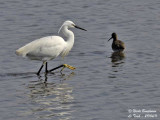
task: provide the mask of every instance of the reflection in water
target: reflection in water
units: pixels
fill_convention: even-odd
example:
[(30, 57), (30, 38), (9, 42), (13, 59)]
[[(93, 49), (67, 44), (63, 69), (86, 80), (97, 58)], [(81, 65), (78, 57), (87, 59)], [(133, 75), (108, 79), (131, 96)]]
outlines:
[(116, 62), (124, 59), (125, 58), (125, 54), (122, 52), (113, 52), (111, 56), (111, 58), (112, 62)]
[[(31, 105), (32, 105), (29, 111), (23, 112), (24, 117), (25, 116), (30, 114), (31, 115), (35, 115), (33, 116), (37, 118), (35, 119), (47, 119), (59, 118), (59, 120), (70, 120), (72, 117), (71, 113), (74, 111), (70, 108), (73, 106), (74, 97), (72, 95), (72, 90), (74, 89), (67, 84), (62, 81), (61, 82), (57, 84), (53, 83), (48, 83), (47, 80), (48, 79), (46, 75), (44, 81), (40, 76), (38, 81), (31, 82), (28, 86), (30, 93), (28, 93), (29, 100), (31, 101)], [(74, 74), (72, 72), (71, 74), (67, 76), (65, 75), (62, 76), (63, 79), (70, 79), (68, 78)]]
[(64, 80), (68, 80), (73, 76), (76, 74), (73, 72), (68, 75), (62, 74), (62, 78), (64, 78)]
[(117, 67), (118, 65), (123, 63), (125, 61), (121, 61), (125, 58), (125, 54), (122, 52), (113, 52), (111, 56), (111, 61), (113, 64), (112, 68), (113, 67)]
[(110, 74), (109, 72), (109, 78), (117, 78), (117, 74), (119, 77), (118, 72), (121, 71), (122, 71), (122, 66), (124, 62), (125, 54), (122, 52), (113, 52), (110, 58), (111, 58), (112, 65), (112, 69)]

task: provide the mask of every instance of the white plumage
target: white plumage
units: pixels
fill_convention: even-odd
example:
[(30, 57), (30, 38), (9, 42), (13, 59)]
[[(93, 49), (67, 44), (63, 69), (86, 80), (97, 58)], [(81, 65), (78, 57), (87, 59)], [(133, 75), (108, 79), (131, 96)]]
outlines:
[[(73, 27), (81, 29), (86, 31), (86, 30), (77, 26), (71, 21), (65, 21), (61, 27), (60, 28), (59, 32), (62, 32), (67, 39), (66, 42), (62, 37), (58, 36), (49, 36), (38, 39), (31, 42), (22, 47), (17, 50), (16, 49), (16, 54), (24, 57), (28, 57), (30, 59), (34, 60), (38, 60), (43, 61), (43, 63), (40, 69), (37, 74), (39, 74), (44, 64), (48, 65), (47, 64), (47, 61), (55, 58), (60, 55), (63, 57), (67, 55), (72, 48), (74, 43), (74, 33), (71, 31), (67, 29), (69, 28), (73, 28)], [(47, 73), (47, 68), (46, 71)]]
[(47, 61), (53, 59), (59, 55), (61, 53), (65, 52), (67, 45), (67, 44), (61, 37), (57, 36), (49, 36), (47, 37), (41, 38), (30, 43), (29, 43), (22, 47), (17, 50), (16, 49), (16, 54), (19, 55), (23, 56), (24, 57), (28, 57), (30, 59), (36, 60)]

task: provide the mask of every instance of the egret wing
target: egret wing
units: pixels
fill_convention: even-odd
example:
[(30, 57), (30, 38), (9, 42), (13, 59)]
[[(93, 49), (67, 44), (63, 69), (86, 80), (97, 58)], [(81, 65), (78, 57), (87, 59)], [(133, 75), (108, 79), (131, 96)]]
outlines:
[(63, 40), (64, 39), (58, 36), (49, 36), (47, 37), (46, 37), (39, 39), (27, 44), (23, 47), (17, 50), (16, 52), (19, 52), (22, 56), (26, 56), (30, 58), (31, 59), (35, 59), (42, 60), (48, 58), (52, 59), (58, 56), (63, 50), (64, 49), (66, 48), (66, 42)]

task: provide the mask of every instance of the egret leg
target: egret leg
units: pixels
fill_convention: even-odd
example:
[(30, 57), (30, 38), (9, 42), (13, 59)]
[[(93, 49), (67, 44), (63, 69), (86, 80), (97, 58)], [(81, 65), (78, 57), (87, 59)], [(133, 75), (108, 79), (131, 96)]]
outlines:
[(47, 72), (51, 72), (64, 66), (63, 64), (50, 70)]
[(61, 75), (62, 73), (62, 72), (66, 66), (63, 64), (63, 66), (61, 70), (60, 71)]
[(66, 67), (72, 70), (76, 69), (76, 68), (67, 64), (63, 64), (59, 66), (48, 71), (49, 72), (53, 71), (62, 67), (64, 67), (59, 71), (61, 72), (65, 69), (63, 68), (67, 68)]
[(40, 68), (38, 72), (37, 71), (37, 75), (39, 75), (43, 67), (46, 62), (43, 62), (43, 63)]
[(46, 63), (45, 66), (46, 64), (45, 71), (47, 74), (48, 72), (48, 63), (46, 61)]

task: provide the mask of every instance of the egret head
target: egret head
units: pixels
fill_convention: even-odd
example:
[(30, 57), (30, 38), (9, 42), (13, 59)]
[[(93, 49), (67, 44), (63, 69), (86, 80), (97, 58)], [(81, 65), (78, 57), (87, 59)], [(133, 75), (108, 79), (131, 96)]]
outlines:
[(72, 21), (68, 20), (64, 22), (63, 25), (64, 26), (68, 26), (68, 28), (73, 28), (75, 25)]
[(88, 31), (74, 24), (72, 21), (68, 20), (66, 21), (65, 21), (59, 30), (58, 34), (60, 31), (63, 27), (63, 26), (67, 26), (69, 28), (75, 28), (80, 29), (86, 31)]

